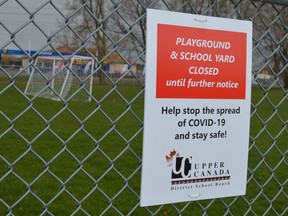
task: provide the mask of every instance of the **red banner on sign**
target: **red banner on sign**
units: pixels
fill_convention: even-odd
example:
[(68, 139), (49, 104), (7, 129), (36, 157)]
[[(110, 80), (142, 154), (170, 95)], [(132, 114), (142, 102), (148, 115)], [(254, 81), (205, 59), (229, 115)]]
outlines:
[(158, 24), (157, 47), (157, 65), (156, 98), (192, 98), (215, 99), (245, 99), (246, 90), (246, 33), (196, 28), (162, 24)]

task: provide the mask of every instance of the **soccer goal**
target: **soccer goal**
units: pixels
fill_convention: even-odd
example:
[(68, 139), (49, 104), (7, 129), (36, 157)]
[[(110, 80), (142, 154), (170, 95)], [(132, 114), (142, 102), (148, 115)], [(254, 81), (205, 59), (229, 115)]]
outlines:
[(29, 78), (25, 91), (25, 94), (30, 95), (42, 97), (54, 100), (65, 100), (70, 99), (74, 101), (91, 101), (92, 88), (93, 80), (94, 60), (92, 57), (78, 56), (74, 56), (70, 59), (66, 60), (59, 56), (38, 56), (35, 61), (35, 63), (31, 72)]

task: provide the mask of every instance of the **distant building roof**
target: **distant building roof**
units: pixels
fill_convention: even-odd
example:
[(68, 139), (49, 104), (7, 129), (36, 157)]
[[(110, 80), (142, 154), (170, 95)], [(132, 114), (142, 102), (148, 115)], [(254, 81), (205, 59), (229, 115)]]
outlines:
[[(57, 47), (57, 51), (60, 52), (75, 52), (80, 53), (84, 55), (90, 55), (92, 54), (96, 59), (97, 55), (97, 49), (95, 48), (85, 48), (79, 49), (79, 47), (73, 47), (63, 46), (59, 46), (61, 47)], [(126, 64), (126, 63), (117, 53), (114, 53), (110, 54), (105, 61), (104, 60), (105, 64), (110, 63), (117, 63)]]

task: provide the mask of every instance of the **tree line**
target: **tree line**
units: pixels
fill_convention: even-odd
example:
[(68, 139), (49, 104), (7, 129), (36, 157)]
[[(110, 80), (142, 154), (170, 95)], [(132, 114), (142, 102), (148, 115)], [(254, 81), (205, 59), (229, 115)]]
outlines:
[(95, 52), (90, 54), (96, 57), (101, 65), (112, 53), (116, 53), (121, 59), (129, 65), (137, 63), (145, 65), (146, 34), (146, 9), (150, 8), (188, 13), (230, 18), (234, 19), (253, 20), (253, 73), (256, 75), (265, 69), (269, 69), (276, 79), (281, 78), (284, 83), (284, 87), (288, 89), (288, 68), (287, 63), (288, 49), (287, 40), (288, 6), (272, 4), (263, 1), (247, 0), (238, 1), (228, 0), (131, 0), (72, 0), (66, 2), (64, 6), (67, 16), (64, 23), (62, 23), (62, 29), (55, 39), (55, 43), (60, 46), (80, 47), (89, 52), (89, 48), (94, 48)]

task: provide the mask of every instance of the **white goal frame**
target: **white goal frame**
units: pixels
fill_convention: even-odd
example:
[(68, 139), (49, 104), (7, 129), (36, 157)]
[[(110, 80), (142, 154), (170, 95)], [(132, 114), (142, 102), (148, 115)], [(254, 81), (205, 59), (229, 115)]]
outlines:
[(66, 100), (70, 97), (73, 97), (70, 99), (75, 100), (91, 101), (92, 90), (94, 70), (95, 63), (94, 58), (90, 57), (76, 55), (70, 58), (65, 55), (65, 58), (58, 56), (38, 56), (35, 61), (35, 63), (29, 77), (25, 90), (25, 94), (35, 96), (37, 96), (54, 100)]

